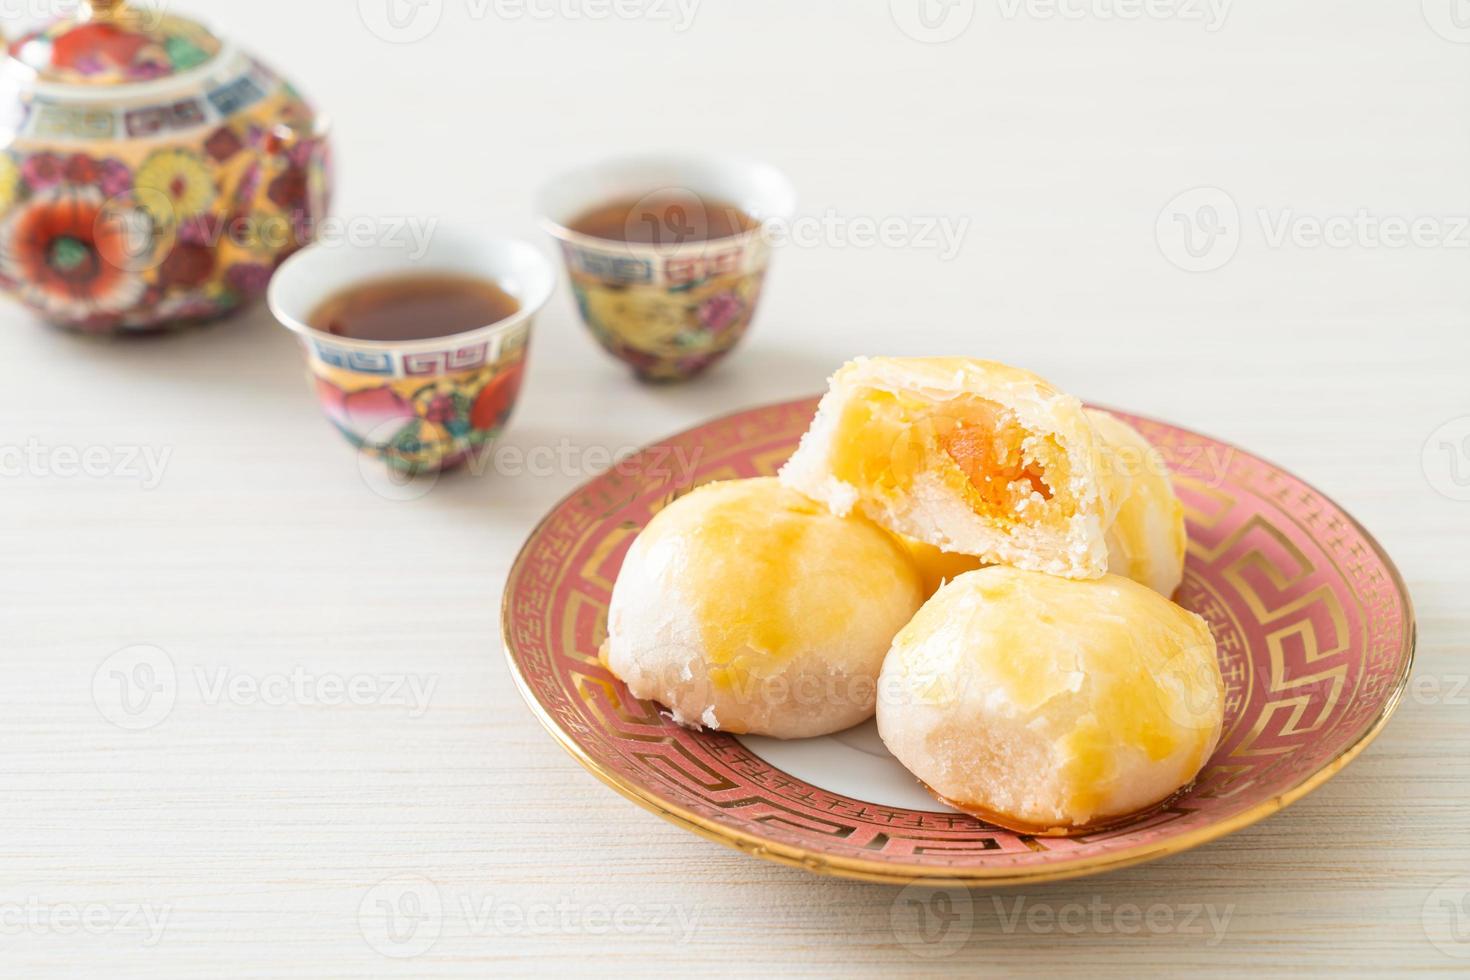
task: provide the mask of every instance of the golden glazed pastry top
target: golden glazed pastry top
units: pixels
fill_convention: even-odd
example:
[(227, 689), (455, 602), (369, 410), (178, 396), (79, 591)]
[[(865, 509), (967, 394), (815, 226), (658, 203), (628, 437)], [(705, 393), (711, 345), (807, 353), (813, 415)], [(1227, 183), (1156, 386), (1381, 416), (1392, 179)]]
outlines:
[[(941, 589), (898, 635), (885, 663), (879, 711), (880, 731), (893, 753), (944, 799), (1010, 816), (1025, 825), (1081, 825), (1099, 817), (1131, 812), (1157, 802), (1192, 779), (1213, 749), (1222, 727), (1224, 687), (1216, 660), (1214, 641), (1206, 622), (1147, 588), (1117, 575), (1079, 582), (998, 565), (962, 575)], [(1015, 771), (1006, 771), (1020, 759), (1029, 760)]]
[(887, 534), (862, 518), (839, 518), (815, 502), (780, 485), (774, 478), (712, 483), (660, 513), (645, 531), (652, 560), (669, 559), (693, 608), (715, 683), (730, 683), (749, 671), (765, 671), (798, 652), (817, 648), (842, 635), (851, 618), (896, 588), (906, 592), (916, 589), (917, 575), (907, 555)]
[(919, 572), (901, 542), (860, 516), (840, 517), (771, 477), (710, 483), (674, 501), (656, 515), (636, 539), (620, 570), (609, 611), (608, 666), (640, 697), (651, 697), (672, 708), (681, 720), (731, 731), (751, 731), (787, 737), (843, 728), (871, 716), (877, 674), (892, 638), (924, 600)]

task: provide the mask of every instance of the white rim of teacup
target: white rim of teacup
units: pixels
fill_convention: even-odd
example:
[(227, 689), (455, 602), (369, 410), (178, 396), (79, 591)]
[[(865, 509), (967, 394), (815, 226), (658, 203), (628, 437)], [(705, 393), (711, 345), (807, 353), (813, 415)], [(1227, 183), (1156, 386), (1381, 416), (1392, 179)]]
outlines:
[[(781, 170), (761, 161), (741, 156), (653, 153), (608, 158), (561, 173), (541, 186), (533, 203), (540, 225), (554, 238), (588, 248), (664, 254), (691, 249), (704, 250), (716, 244), (743, 242), (762, 235), (771, 221), (790, 220), (795, 213), (797, 199), (794, 186)], [(719, 198), (737, 207), (756, 220), (756, 227), (736, 235), (671, 245), (625, 242), (595, 237), (575, 231), (568, 225), (579, 215), (599, 204), (626, 197), (640, 197), (663, 190), (687, 190), (700, 197)]]
[[(512, 331), (537, 315), (555, 290), (556, 276), (552, 263), (538, 249), (522, 240), (435, 229), (422, 256), (413, 259), (407, 246), (377, 244), (312, 244), (295, 253), (276, 270), (267, 289), (267, 305), (274, 316), (288, 331), (339, 347), (371, 351), (434, 349), (448, 343), (469, 344)], [(467, 331), (410, 341), (351, 338), (319, 330), (306, 322), (316, 307), (340, 290), (381, 277), (420, 272), (460, 274), (492, 280), (517, 300), (520, 308), (509, 317)], [(312, 298), (304, 301), (290, 293), (298, 288)], [(486, 255), (499, 256), (485, 262)]]

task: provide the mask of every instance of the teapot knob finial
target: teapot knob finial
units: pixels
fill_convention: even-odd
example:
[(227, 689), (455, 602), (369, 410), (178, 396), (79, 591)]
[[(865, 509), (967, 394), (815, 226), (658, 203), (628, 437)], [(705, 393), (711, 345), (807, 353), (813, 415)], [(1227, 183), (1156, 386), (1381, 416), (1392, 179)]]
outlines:
[(126, 0), (84, 0), (84, 6), (89, 19), (108, 18), (113, 17), (120, 12)]

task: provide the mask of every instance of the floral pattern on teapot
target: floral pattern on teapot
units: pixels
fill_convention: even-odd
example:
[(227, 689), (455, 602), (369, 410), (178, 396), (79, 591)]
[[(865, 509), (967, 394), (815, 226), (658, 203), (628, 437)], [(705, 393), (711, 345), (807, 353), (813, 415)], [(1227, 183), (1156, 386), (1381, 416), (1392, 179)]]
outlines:
[[(253, 58), (217, 43), (199, 27), (193, 35), (175, 18), (167, 18), (152, 36), (101, 20), (30, 35), (11, 45), (0, 105), (0, 169), (0, 285), (50, 322), (94, 333), (146, 330), (222, 317), (261, 296), (278, 262), (314, 238), (329, 197), (330, 154), (315, 113), (291, 86)], [(11, 68), (25, 57), (42, 58), (50, 68), (32, 82)], [(116, 89), (104, 81), (82, 84), (77, 75), (109, 80), (157, 79)]]

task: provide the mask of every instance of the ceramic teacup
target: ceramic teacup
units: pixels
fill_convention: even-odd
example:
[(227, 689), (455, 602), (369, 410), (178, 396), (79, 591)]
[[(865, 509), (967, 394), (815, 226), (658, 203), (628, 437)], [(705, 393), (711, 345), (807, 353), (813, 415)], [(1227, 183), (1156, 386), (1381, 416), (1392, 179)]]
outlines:
[[(278, 268), (268, 288), (268, 305), (280, 322), (298, 336), (319, 401), (328, 418), (359, 451), (382, 459), (390, 467), (412, 473), (437, 471), (458, 464), (499, 435), (514, 407), (525, 366), (532, 321), (554, 289), (555, 272), (539, 251), (527, 243), (436, 229), (425, 245), (313, 245), (295, 254)], [(346, 288), (379, 279), (417, 273), (462, 275), (488, 279), (519, 301), (514, 315), (483, 327), (434, 339), (396, 341), (347, 338), (318, 330), (308, 322), (319, 304)]]
[[(789, 219), (795, 208), (795, 191), (785, 176), (769, 165), (737, 158), (655, 155), (613, 159), (570, 172), (551, 180), (539, 193), (536, 206), (543, 225), (560, 245), (581, 317), (601, 345), (647, 381), (680, 381), (695, 376), (726, 355), (743, 336), (755, 311), (770, 256), (769, 221)], [(651, 243), (635, 243), (593, 236), (573, 229), (578, 217), (595, 208), (615, 202), (672, 198), (682, 201), (679, 225)], [(714, 209), (731, 205), (754, 222), (737, 234), (716, 238), (683, 234), (683, 229), (707, 226)]]

